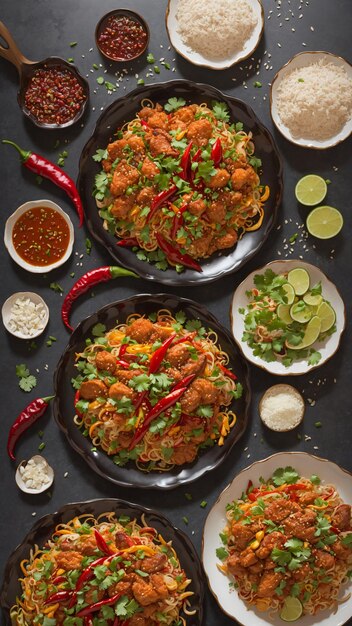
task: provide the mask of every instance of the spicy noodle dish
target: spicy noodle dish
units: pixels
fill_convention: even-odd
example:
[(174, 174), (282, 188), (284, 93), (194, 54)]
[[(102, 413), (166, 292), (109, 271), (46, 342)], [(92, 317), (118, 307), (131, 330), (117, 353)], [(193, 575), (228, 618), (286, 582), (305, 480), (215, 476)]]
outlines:
[(199, 271), (203, 271), (197, 260), (207, 258), (217, 251), (233, 248), (238, 240), (247, 232), (259, 229), (264, 217), (264, 202), (269, 198), (269, 188), (261, 185), (258, 171), (262, 161), (255, 157), (251, 132), (246, 133), (241, 122), (231, 121), (227, 105), (221, 102), (186, 105), (184, 98), (170, 98), (164, 106), (145, 99), (136, 117), (116, 132), (117, 139), (97, 151), (93, 158), (102, 164), (102, 171), (97, 174), (93, 191), (105, 229), (119, 238), (117, 245), (131, 247), (140, 260), (155, 264), (158, 269), (165, 270), (171, 265), (180, 273), (187, 267)]
[(87, 339), (85, 349), (76, 355), (76, 365), (79, 375), (71, 381), (76, 391), (74, 421), (92, 441), (94, 446), (102, 448), (113, 460), (116, 465), (122, 466), (129, 461), (134, 461), (139, 469), (146, 471), (155, 470), (169, 471), (175, 465), (183, 465), (194, 461), (201, 449), (222, 444), (236, 423), (236, 415), (231, 409), (233, 400), (241, 397), (242, 387), (234, 372), (228, 368), (229, 357), (218, 344), (218, 337), (214, 330), (204, 328), (199, 320), (188, 319), (182, 310), (173, 315), (166, 308), (143, 318), (137, 314), (130, 315), (125, 322), (108, 331), (102, 323), (92, 328), (92, 339)]
[(338, 603), (350, 597), (340, 598), (341, 587), (348, 581), (352, 564), (352, 545), (351, 506), (343, 502), (333, 484), (323, 484), (317, 475), (312, 475), (309, 479), (301, 476), (291, 466), (278, 468), (269, 479), (260, 478), (260, 485), (254, 486), (250, 480), (247, 489), (240, 498), (229, 503), (226, 508), (227, 524), (220, 536), (223, 546), (216, 551), (223, 564), (217, 566), (230, 578), (240, 598), (260, 611), (278, 612), (284, 621), (293, 621), (303, 614), (313, 615), (325, 609), (335, 609)]
[(194, 593), (187, 589), (191, 582), (182, 568), (170, 541), (166, 542), (154, 527), (145, 526), (143, 515), (140, 522), (125, 515), (116, 518), (114, 511), (100, 515), (97, 519), (88, 514), (76, 517), (68, 522), (59, 524), (50, 538), (42, 548), (34, 546), (29, 557), (20, 563), (23, 574), (21, 580), (22, 594), (10, 611), (13, 626), (52, 625), (71, 624), (93, 626), (107, 626), (111, 624), (142, 626), (161, 624), (172, 626), (186, 626), (186, 615), (194, 615), (189, 602)]

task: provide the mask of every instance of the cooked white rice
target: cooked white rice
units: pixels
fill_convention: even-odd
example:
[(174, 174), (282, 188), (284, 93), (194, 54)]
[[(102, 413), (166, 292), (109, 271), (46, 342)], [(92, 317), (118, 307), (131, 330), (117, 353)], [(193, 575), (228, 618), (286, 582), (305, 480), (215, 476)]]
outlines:
[(257, 18), (247, 0), (179, 0), (177, 10), (178, 32), (185, 45), (190, 49), (202, 55), (210, 60), (218, 60), (227, 59), (243, 49), (246, 42), (250, 37), (257, 23)]
[(283, 79), (277, 91), (277, 110), (281, 120), (290, 131), (291, 135), (295, 138), (325, 140), (341, 131), (345, 124), (352, 116), (352, 82), (344, 68), (320, 59), (319, 61), (294, 70)]

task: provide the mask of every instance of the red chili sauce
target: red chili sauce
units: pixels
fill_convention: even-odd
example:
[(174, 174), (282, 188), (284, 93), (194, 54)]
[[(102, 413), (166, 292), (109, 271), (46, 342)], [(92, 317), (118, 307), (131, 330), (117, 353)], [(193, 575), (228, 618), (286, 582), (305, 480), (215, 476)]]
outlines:
[(100, 48), (106, 55), (116, 60), (128, 60), (134, 58), (143, 51), (147, 43), (148, 36), (146, 31), (139, 22), (129, 17), (125, 16), (112, 15), (108, 18), (105, 26), (99, 35), (97, 40)]
[(60, 260), (64, 255), (68, 247), (70, 239), (70, 233), (68, 225), (63, 216), (54, 209), (42, 206), (44, 207), (35, 207), (26, 211), (15, 223), (12, 233), (12, 241), (17, 254), (29, 264), (39, 266), (48, 266)]
[(50, 124), (63, 124), (72, 120), (76, 115), (86, 98), (86, 95), (82, 86), (74, 74), (68, 70), (64, 69), (50, 68), (36, 70), (33, 75), (29, 83), (25, 93), (25, 106), (39, 122)]

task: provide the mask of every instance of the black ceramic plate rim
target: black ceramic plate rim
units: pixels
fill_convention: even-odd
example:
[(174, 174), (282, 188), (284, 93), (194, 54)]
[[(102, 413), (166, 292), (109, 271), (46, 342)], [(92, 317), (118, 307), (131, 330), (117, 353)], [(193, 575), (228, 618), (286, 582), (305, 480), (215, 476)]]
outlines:
[[(52, 534), (54, 527), (64, 519), (71, 519), (78, 514), (92, 513), (99, 516), (101, 507), (107, 512), (112, 510), (123, 513), (125, 509), (131, 509), (138, 520), (143, 514), (147, 518), (154, 518), (170, 535), (166, 538), (172, 542), (182, 566), (185, 559), (181, 554), (183, 549), (193, 563), (194, 571), (192, 576), (188, 570), (184, 568), (188, 576), (192, 578), (192, 587), (198, 599), (195, 605), (196, 613), (193, 617), (194, 622), (191, 626), (201, 626), (203, 617), (203, 608), (205, 581), (203, 568), (199, 557), (189, 537), (181, 530), (173, 525), (167, 517), (153, 509), (124, 500), (112, 498), (101, 498), (84, 501), (69, 503), (61, 507), (53, 513), (49, 513), (39, 519), (32, 527), (21, 542), (17, 546), (10, 555), (5, 566), (3, 581), (0, 593), (0, 602), (6, 618), (6, 623), (11, 626), (11, 621), (9, 613), (11, 607), (15, 602), (17, 593), (14, 594), (14, 598), (10, 600), (10, 577), (16, 569), (18, 574), (17, 578), (21, 577), (20, 561), (28, 556), (29, 550), (36, 543), (35, 536), (50, 523), (51, 529), (50, 534)], [(28, 551), (24, 557), (24, 552), (28, 545)], [(152, 520), (149, 525), (154, 525)]]
[[(218, 259), (226, 256), (231, 257), (236, 254), (237, 246), (228, 253), (224, 252), (205, 260), (202, 265), (203, 269), (202, 273), (189, 269), (179, 274), (172, 268), (165, 271), (158, 270), (154, 265), (138, 260), (133, 252), (129, 250), (116, 245), (116, 238), (103, 230), (102, 221), (100, 229), (95, 228), (88, 213), (86, 217), (86, 223), (91, 234), (110, 254), (117, 261), (127, 268), (135, 272), (142, 278), (168, 285), (183, 286), (210, 283), (226, 275), (237, 271), (259, 251), (267, 239), (276, 222), (277, 216), (283, 193), (283, 166), (281, 157), (273, 136), (256, 115), (253, 110), (246, 102), (225, 94), (213, 86), (201, 83), (180, 79), (140, 87), (113, 102), (100, 116), (96, 123), (93, 133), (84, 146), (79, 161), (79, 172), (77, 182), (77, 186), (84, 201), (85, 192), (82, 181), (84, 177), (84, 165), (87, 158), (87, 154), (94, 144), (105, 119), (115, 107), (120, 108), (137, 96), (142, 100), (146, 95), (159, 90), (164, 90), (167, 97), (172, 97), (174, 89), (179, 88), (195, 92), (207, 91), (209, 100), (214, 99), (221, 100), (230, 105), (238, 107), (250, 117), (270, 146), (273, 155), (279, 166), (276, 173), (277, 191), (273, 204), (271, 211), (271, 216), (267, 224), (262, 226), (259, 232), (261, 237), (256, 246), (231, 265), (222, 269), (216, 269)], [(210, 267), (215, 266), (211, 274), (207, 276), (207, 263)], [(254, 233), (248, 233), (241, 241), (247, 238)], [(159, 100), (168, 99), (159, 96)], [(114, 133), (113, 128), (110, 137)], [(89, 198), (91, 202), (91, 190)]]
[[(88, 464), (94, 472), (115, 484), (125, 487), (168, 490), (193, 482), (208, 472), (218, 467), (230, 453), (233, 447), (243, 435), (248, 425), (251, 394), (249, 375), (249, 368), (230, 332), (220, 324), (213, 314), (203, 305), (194, 301), (171, 294), (140, 294), (110, 303), (83, 319), (74, 330), (54, 372), (54, 389), (53, 412), (55, 420), (60, 429), (65, 435), (70, 445)], [(60, 397), (58, 385), (66, 354), (72, 350), (75, 344), (87, 337), (87, 333), (83, 333), (83, 327), (91, 320), (90, 328), (94, 326), (109, 309), (120, 306), (127, 302), (135, 303), (153, 301), (155, 305), (164, 308), (166, 299), (171, 299), (175, 301), (174, 310), (182, 309), (187, 313), (187, 309), (195, 309), (205, 324), (215, 328), (230, 344), (237, 363), (241, 365), (242, 373), (240, 379), (243, 389), (242, 397), (244, 408), (241, 417), (226, 439), (223, 447), (215, 446), (200, 453), (192, 464), (183, 465), (178, 475), (171, 472), (156, 472), (144, 473), (129, 463), (129, 470), (135, 475), (136, 479), (128, 480), (128, 470), (124, 467), (116, 466), (111, 459), (102, 451), (86, 452), (81, 444), (83, 436), (77, 426), (74, 434), (80, 435), (78, 444), (71, 436), (69, 432), (69, 418), (62, 418), (59, 407)], [(110, 460), (109, 466), (118, 476), (109, 475), (101, 469), (98, 463), (99, 458)], [(214, 455), (214, 450), (218, 452), (217, 458), (203, 466), (197, 468), (204, 457)], [(145, 481), (140, 480), (142, 476), (147, 477)]]

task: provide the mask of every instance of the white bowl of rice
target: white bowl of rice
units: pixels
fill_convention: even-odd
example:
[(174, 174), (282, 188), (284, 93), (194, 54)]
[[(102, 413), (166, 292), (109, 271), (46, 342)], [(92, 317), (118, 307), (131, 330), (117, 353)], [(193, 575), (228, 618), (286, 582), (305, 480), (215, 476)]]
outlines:
[(291, 58), (279, 71), (272, 82), (271, 93), (271, 113), (274, 124), (284, 137), (294, 144), (304, 147), (318, 149), (325, 149), (336, 145), (346, 139), (352, 132), (352, 66), (344, 59), (328, 52), (314, 51), (300, 53)]
[(9, 297), (3, 304), (2, 309), (2, 317), (3, 323), (7, 331), (16, 337), (22, 339), (32, 340), (42, 334), (46, 327), (49, 320), (49, 308), (41, 296), (33, 292), (16, 292)]
[(250, 56), (258, 45), (264, 29), (264, 11), (260, 0), (169, 0), (166, 15), (166, 26), (170, 42), (179, 54), (193, 64), (216, 70), (226, 69)]

